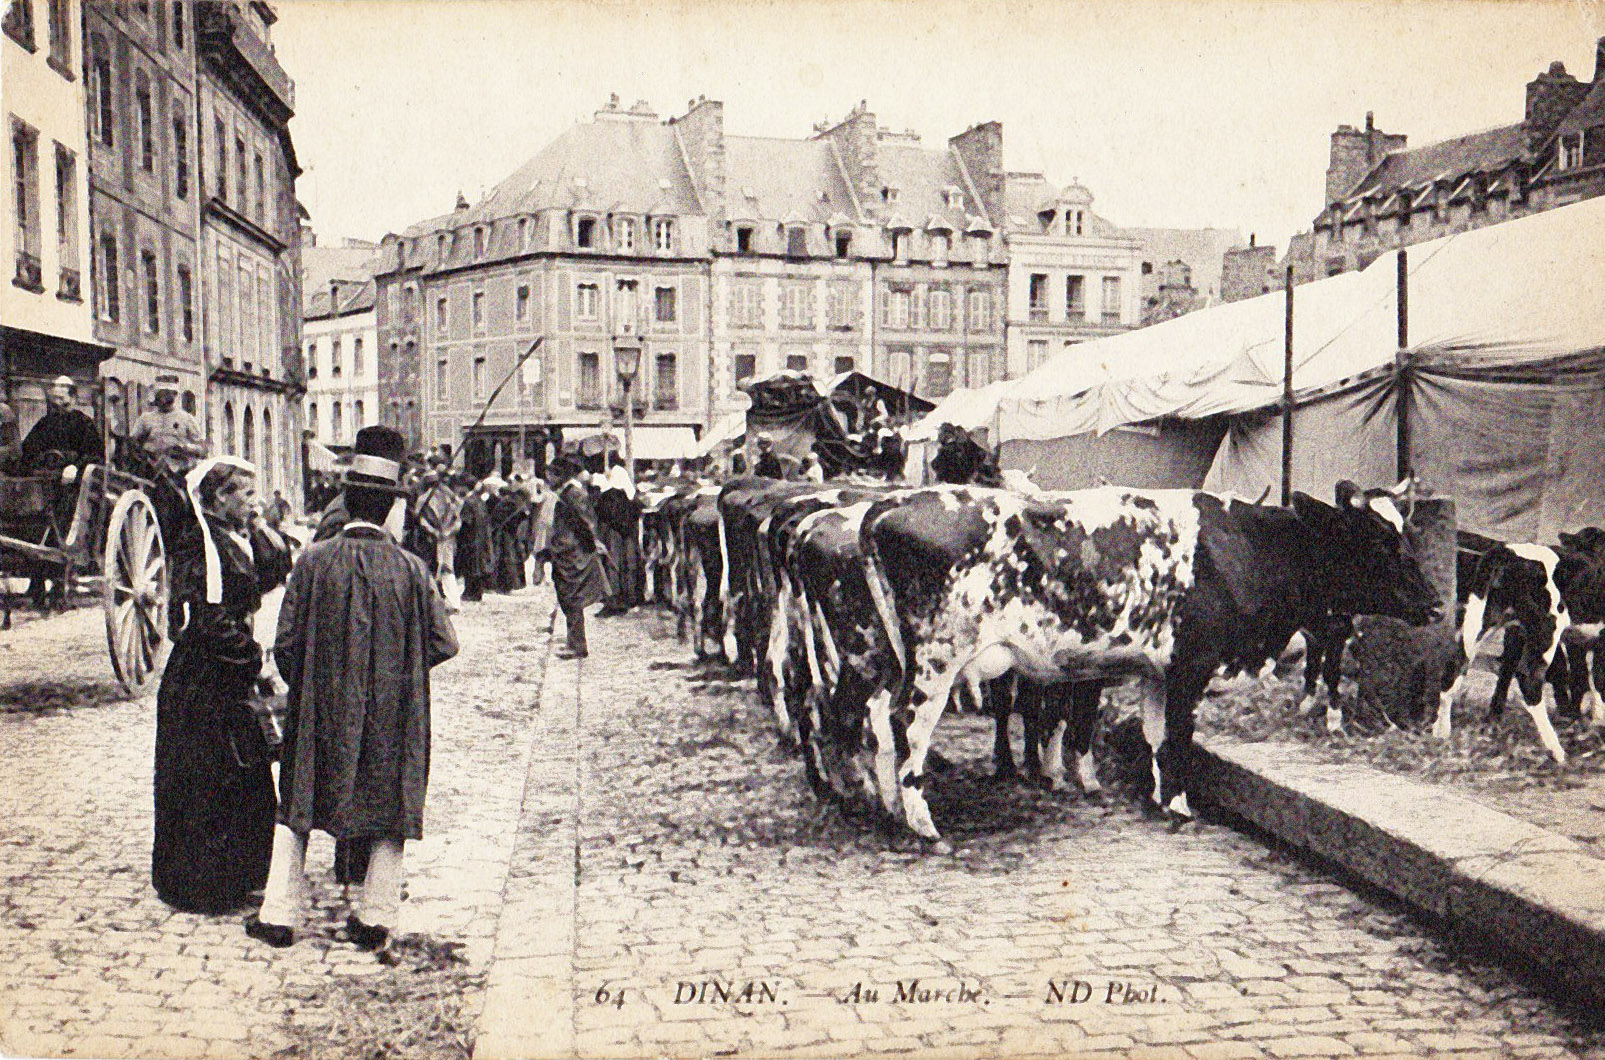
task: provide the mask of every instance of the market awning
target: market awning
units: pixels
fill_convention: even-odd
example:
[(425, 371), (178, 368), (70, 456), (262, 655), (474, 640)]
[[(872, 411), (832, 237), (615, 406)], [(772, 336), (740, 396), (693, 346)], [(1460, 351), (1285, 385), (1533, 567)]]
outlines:
[(700, 457), (708, 455), (718, 445), (741, 438), (746, 432), (746, 410), (737, 410), (722, 417), (704, 436), (697, 448), (696, 456)]

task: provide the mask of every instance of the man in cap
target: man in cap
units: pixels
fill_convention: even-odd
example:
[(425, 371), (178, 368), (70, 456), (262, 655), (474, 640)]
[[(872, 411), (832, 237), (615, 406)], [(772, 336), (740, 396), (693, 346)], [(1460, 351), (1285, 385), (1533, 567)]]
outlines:
[(268, 882), (260, 914), (246, 920), (246, 933), (277, 948), (291, 945), (308, 897), (304, 865), (308, 834), (314, 827), (343, 840), (366, 840), (372, 845), (359, 905), (347, 918), (348, 935), (361, 949), (379, 949), (396, 925), (401, 898), (404, 842), (420, 838), (429, 763), (430, 733), (430, 669), (456, 654), (458, 645), (447, 611), (422, 561), (401, 548), (385, 526), (404, 499), (401, 482), (404, 438), (391, 427), (371, 426), (359, 430), (343, 489), (349, 520), (335, 537), (308, 546), (292, 572), (281, 607), (273, 656), (289, 688), (279, 784), (280, 805)]
[(152, 408), (139, 416), (129, 437), (158, 475), (182, 475), (207, 453), (208, 447), (201, 425), (194, 416), (177, 405), (179, 379), (176, 375), (161, 375), (157, 379)]

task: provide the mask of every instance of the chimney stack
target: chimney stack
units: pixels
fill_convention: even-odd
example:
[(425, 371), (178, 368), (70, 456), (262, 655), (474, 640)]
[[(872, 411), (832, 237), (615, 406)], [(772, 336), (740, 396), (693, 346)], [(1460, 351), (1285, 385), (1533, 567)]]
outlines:
[(1593, 78), (1593, 84), (1605, 83), (1605, 35), (1598, 39), (1596, 46), (1596, 63)]

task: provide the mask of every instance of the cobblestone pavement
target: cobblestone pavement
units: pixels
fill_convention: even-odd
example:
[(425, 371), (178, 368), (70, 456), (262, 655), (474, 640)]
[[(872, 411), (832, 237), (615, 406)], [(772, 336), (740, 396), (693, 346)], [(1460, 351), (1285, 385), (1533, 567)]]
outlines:
[(1605, 1055), (1605, 1042), (1498, 969), (1456, 958), (1400, 910), (1356, 894), (1319, 870), (1218, 824), (1171, 830), (1116, 794), (1099, 801), (990, 787), (979, 777), (990, 749), (988, 727), (976, 719), (946, 718), (937, 746), (958, 768), (939, 779), (932, 809), (956, 852), (941, 856), (814, 802), (793, 755), (780, 750), (746, 683), (737, 685), (686, 668), (666, 617), (642, 613), (594, 623), (588, 662), (552, 664), (534, 739), (529, 788), (475, 1057), (525, 1054), (600, 1056), (1104, 1055), (1161, 1058), (1429, 1055), (1535, 1057)]
[[(332, 843), (315, 837), (308, 863), (315, 885), (315, 910), (294, 948), (275, 952), (243, 935), (240, 916), (208, 917), (174, 912), (158, 901), (148, 884), (154, 697), (124, 702), (111, 677), (98, 609), (85, 609), (0, 635), (0, 969), (0, 1053), (33, 1056), (266, 1056), (288, 1044), (299, 1028), (321, 1026), (336, 1016), (327, 997), (331, 980), (388, 973), (375, 959), (341, 940), (344, 908), (330, 874)], [(533, 593), (474, 604), (456, 619), (463, 652), (435, 672), (433, 762), (423, 841), (407, 844), (408, 896), (399, 930), (460, 948), (467, 970), (483, 972), (489, 960), (517, 816), (547, 639), (544, 608)]]

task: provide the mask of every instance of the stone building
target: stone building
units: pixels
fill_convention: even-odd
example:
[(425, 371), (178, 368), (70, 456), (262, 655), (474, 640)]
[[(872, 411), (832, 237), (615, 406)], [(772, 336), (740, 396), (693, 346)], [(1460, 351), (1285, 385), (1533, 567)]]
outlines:
[(270, 34), (276, 15), (266, 2), (207, 2), (154, 6), (157, 11), (193, 10), (196, 59), (195, 102), (199, 135), (194, 138), (200, 211), (202, 291), (205, 300), (204, 363), (208, 378), (207, 424), (214, 451), (238, 455), (259, 464), (259, 489), (299, 492), (302, 477), (300, 396), (304, 388), (300, 333), (299, 208), (293, 186), (300, 171), (287, 125), (293, 113), (293, 84), (273, 54)]
[(1525, 116), (1518, 122), (1411, 149), (1403, 135), (1382, 132), (1368, 112), (1363, 129), (1343, 124), (1332, 134), (1324, 210), (1315, 218), (1309, 240), (1299, 240), (1287, 260), (1294, 265), (1295, 283), (1364, 267), (1387, 251), (1487, 225), (1605, 193), (1605, 38), (1598, 40), (1593, 79), (1581, 82), (1556, 61), (1526, 86)]
[(1248, 246), (1227, 250), (1223, 256), (1221, 288), (1221, 302), (1234, 302), (1282, 289), (1285, 285), (1285, 276), (1277, 259), (1274, 245), (1259, 245), (1255, 236), (1251, 234)]
[[(316, 285), (304, 282), (302, 334), (307, 381), (302, 410), (306, 429), (316, 441), (327, 447), (350, 446), (361, 427), (392, 421), (386, 415), (379, 396), (375, 282), (359, 268), (345, 267)], [(322, 247), (303, 248), (303, 270), (307, 281), (321, 268)]]
[(0, 396), (15, 412), (20, 437), (44, 411), (43, 385), (62, 373), (89, 382), (110, 350), (96, 339), (87, 269), (89, 258), (89, 170), (82, 80), (82, 17), (78, 0), (15, 0), (6, 7), (0, 41), (0, 84), (10, 144), (6, 180), (0, 194), (0, 245), (11, 247), (10, 281), (0, 288)]
[(1137, 327), (1141, 318), (1139, 306), (1141, 243), (1092, 211), (1093, 194), (1077, 182), (1059, 190), (1038, 173), (1008, 173), (1006, 180), (1007, 210), (1006, 214), (1008, 298), (1005, 319), (1009, 377), (1023, 375), (1072, 344)]
[(1228, 251), (1242, 246), (1242, 237), (1238, 230), (1218, 228), (1157, 228), (1133, 227), (1124, 230), (1125, 234), (1137, 240), (1141, 246), (1140, 289), (1140, 318), (1143, 325), (1153, 324), (1186, 312), (1216, 304), (1222, 300), (1223, 258)]
[(193, 3), (125, 4), (95, 0), (84, 4), (82, 69), (88, 142), (89, 218), (86, 241), (93, 265), (88, 289), (93, 295), (95, 339), (114, 348), (116, 354), (101, 367), (109, 395), (108, 415), (114, 430), (125, 432), (145, 406), (158, 374), (178, 375), (183, 408), (198, 413), (208, 397), (203, 367), (203, 264), (200, 231), (200, 140), (196, 127), (196, 41)]

